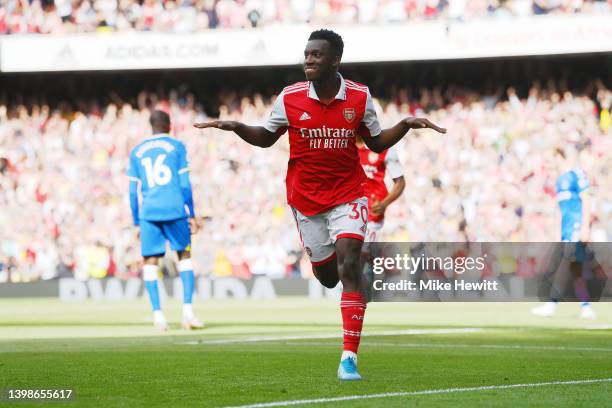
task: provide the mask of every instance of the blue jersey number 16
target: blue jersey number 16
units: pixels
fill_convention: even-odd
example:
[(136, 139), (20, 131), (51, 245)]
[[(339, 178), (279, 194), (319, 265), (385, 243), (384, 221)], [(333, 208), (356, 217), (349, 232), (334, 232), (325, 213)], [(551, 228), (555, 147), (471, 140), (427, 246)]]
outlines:
[(149, 188), (152, 188), (156, 186), (162, 186), (167, 184), (171, 181), (172, 177), (172, 173), (170, 168), (164, 164), (165, 157), (166, 159), (166, 154), (161, 154), (156, 157), (154, 164), (150, 157), (146, 157), (141, 160), (141, 164), (145, 169), (147, 181)]

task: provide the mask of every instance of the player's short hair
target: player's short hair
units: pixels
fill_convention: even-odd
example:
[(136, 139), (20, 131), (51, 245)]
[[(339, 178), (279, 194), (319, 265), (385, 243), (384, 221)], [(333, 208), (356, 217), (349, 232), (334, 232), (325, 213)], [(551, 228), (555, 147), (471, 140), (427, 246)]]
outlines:
[(343, 41), (341, 36), (333, 31), (325, 29), (318, 29), (320, 30), (313, 31), (310, 35), (308, 41), (315, 40), (326, 40), (330, 45), (332, 51), (335, 56), (342, 57), (344, 45)]
[(157, 128), (161, 128), (170, 127), (170, 119), (169, 114), (161, 110), (155, 110), (151, 113), (149, 121), (151, 126)]

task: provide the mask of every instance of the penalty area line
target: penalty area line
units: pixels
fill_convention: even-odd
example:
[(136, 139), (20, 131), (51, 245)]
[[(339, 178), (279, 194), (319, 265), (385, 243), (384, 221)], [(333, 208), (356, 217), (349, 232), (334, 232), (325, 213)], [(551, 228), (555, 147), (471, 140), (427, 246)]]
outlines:
[(321, 398), (315, 399), (292, 400), (244, 405), (225, 407), (228, 408), (258, 408), (277, 407), (297, 405), (303, 405), (369, 399), (412, 396), (443, 394), (466, 392), (476, 392), (494, 390), (498, 390), (522, 388), (530, 388), (563, 385), (578, 385), (599, 383), (612, 382), (612, 378), (604, 378), (602, 379), (572, 380), (568, 381), (558, 381), (535, 383), (496, 385), (473, 387), (437, 389), (407, 392), (397, 392), (373, 394), (356, 395), (340, 397)]

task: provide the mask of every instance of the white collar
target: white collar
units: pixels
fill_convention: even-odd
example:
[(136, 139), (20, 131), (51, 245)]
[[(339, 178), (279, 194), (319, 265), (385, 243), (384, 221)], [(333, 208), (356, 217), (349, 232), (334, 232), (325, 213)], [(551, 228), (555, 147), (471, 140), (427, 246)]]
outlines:
[[(341, 74), (337, 72), (337, 75), (340, 79), (340, 86), (339, 90), (334, 99), (346, 100), (346, 86), (345, 81)], [(309, 82), (309, 86), (308, 97), (316, 100), (320, 100), (316, 92), (313, 82)]]

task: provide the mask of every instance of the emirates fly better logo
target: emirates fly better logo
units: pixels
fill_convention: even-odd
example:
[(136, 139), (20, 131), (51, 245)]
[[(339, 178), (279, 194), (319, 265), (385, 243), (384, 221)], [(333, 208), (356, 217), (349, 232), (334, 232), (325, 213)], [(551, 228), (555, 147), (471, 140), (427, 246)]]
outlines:
[(329, 128), (324, 126), (320, 128), (300, 128), (299, 130), (302, 138), (309, 139), (308, 142), (311, 149), (344, 149), (348, 148), (350, 139), (355, 137), (355, 132), (353, 129), (339, 128)]

